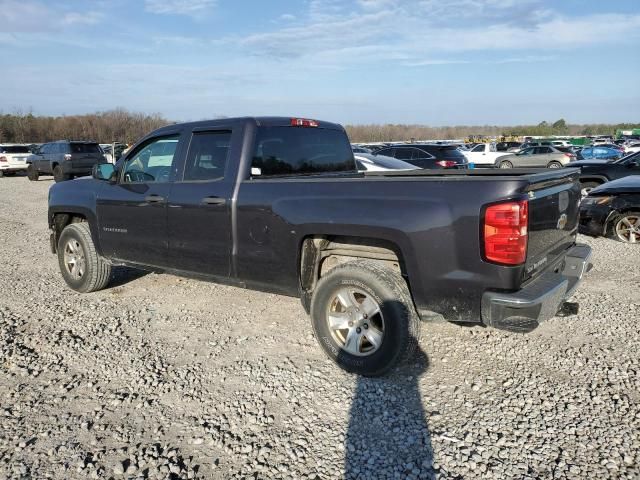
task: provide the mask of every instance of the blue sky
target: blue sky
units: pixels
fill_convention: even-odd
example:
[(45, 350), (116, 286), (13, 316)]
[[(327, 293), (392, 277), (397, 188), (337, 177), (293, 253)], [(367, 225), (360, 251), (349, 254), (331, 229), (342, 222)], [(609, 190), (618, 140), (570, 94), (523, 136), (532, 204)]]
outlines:
[(570, 123), (640, 121), (640, 1), (538, 0), (133, 0), (0, 0), (0, 109), (4, 112), (32, 110), (36, 114), (77, 114), (124, 107), (134, 111), (157, 112), (177, 121), (240, 115), (298, 115), (346, 123), (417, 123), (430, 125), (539, 123), (564, 117)]

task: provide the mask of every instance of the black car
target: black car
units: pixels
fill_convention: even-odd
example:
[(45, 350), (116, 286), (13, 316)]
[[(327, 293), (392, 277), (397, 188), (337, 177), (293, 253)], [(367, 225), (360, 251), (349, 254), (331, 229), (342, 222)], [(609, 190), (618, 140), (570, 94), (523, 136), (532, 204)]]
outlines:
[(468, 164), (466, 158), (458, 149), (456, 145), (440, 144), (403, 144), (383, 148), (374, 152), (375, 155), (382, 155), (398, 159), (424, 169), (437, 169), (466, 168)]
[(594, 189), (582, 200), (580, 207), (580, 218), (579, 231), (584, 234), (594, 236), (607, 236), (626, 243), (640, 243), (640, 176), (628, 176), (623, 178), (609, 182)]
[(37, 181), (40, 175), (53, 175), (55, 181), (58, 182), (71, 179), (77, 176), (85, 176), (90, 174), (94, 165), (105, 161), (104, 153), (97, 142), (77, 141), (64, 141), (49, 142), (44, 144), (27, 159), (28, 166), (27, 173), (29, 180)]
[(583, 196), (587, 194), (594, 188), (604, 183), (631, 175), (640, 175), (640, 151), (626, 156), (616, 161), (596, 160), (583, 160), (572, 162), (571, 167), (577, 167), (581, 168), (580, 181)]

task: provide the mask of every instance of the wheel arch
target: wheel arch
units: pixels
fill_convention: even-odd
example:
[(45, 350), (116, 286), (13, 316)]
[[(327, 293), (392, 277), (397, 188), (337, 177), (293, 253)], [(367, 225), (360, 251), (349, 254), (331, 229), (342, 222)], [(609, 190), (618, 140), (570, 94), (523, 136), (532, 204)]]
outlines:
[(400, 273), (406, 281), (411, 292), (406, 256), (398, 243), (387, 239), (366, 236), (352, 235), (337, 235), (309, 234), (302, 238), (298, 249), (299, 255), (298, 269), (299, 287), (305, 309), (319, 279), (337, 266), (358, 259), (366, 259), (387, 267)]
[(97, 222), (94, 213), (87, 209), (76, 207), (69, 207), (65, 208), (49, 209), (49, 226), (51, 233), (51, 246), (53, 253), (56, 253), (58, 240), (65, 227), (72, 223), (88, 222), (93, 243), (97, 252), (101, 255), (102, 251), (100, 247), (99, 237), (97, 229)]

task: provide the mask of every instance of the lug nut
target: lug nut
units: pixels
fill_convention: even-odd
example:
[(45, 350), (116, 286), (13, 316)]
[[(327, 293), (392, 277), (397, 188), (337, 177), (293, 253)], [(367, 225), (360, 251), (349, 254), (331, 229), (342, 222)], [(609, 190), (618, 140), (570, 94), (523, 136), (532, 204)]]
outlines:
[(356, 331), (358, 334), (361, 333), (361, 329), (359, 326), (356, 330)]
[(364, 329), (368, 329), (368, 324), (366, 323), (363, 325)]
[(349, 321), (348, 323), (349, 327), (352, 327), (353, 325), (353, 321)]
[(365, 314), (363, 314), (363, 318), (366, 319), (368, 318), (368, 316), (365, 312)]

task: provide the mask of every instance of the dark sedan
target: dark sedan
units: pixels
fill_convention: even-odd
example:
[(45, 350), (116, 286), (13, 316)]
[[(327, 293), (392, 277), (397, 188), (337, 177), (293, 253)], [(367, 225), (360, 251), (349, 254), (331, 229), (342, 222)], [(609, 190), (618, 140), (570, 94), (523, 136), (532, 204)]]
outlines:
[(605, 184), (593, 189), (582, 201), (580, 207), (580, 216), (579, 231), (584, 234), (594, 236), (606, 236), (627, 243), (640, 243), (640, 176), (629, 176)]
[(382, 155), (395, 158), (411, 164), (417, 167), (425, 169), (443, 169), (467, 168), (468, 164), (465, 156), (458, 150), (456, 145), (438, 144), (402, 144), (383, 148), (374, 152), (375, 155)]
[(616, 161), (608, 162), (605, 160), (592, 160), (576, 161), (571, 163), (572, 167), (581, 167), (580, 182), (583, 195), (585, 195), (594, 188), (604, 183), (631, 175), (640, 175), (640, 152), (628, 155)]

